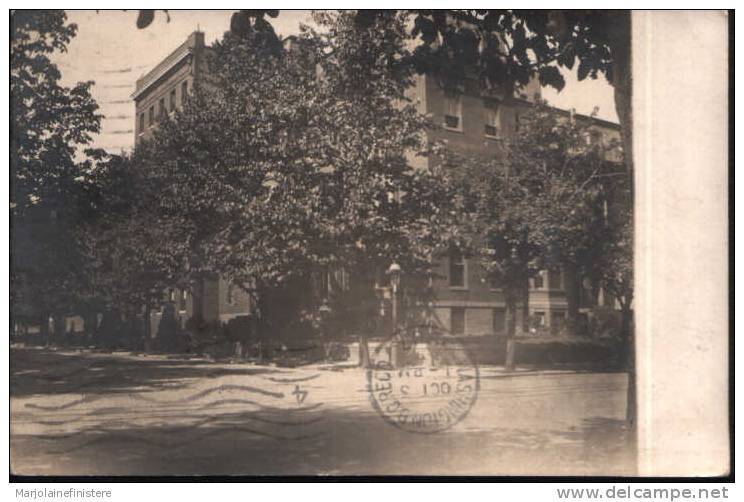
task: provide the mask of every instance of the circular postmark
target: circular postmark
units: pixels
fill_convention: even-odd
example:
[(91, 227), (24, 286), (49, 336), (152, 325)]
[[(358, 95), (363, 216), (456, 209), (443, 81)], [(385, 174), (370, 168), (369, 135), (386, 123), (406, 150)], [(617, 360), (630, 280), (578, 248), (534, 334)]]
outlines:
[[(377, 347), (371, 358), (371, 365), (367, 372), (367, 383), (370, 401), (373, 407), (389, 424), (408, 432), (428, 434), (443, 431), (455, 425), (466, 417), (476, 402), (480, 383), (478, 367), (470, 359), (461, 344), (454, 342), (433, 342), (426, 347), (422, 344), (410, 343), (400, 336), (396, 336)], [(427, 350), (429, 357), (422, 356)]]

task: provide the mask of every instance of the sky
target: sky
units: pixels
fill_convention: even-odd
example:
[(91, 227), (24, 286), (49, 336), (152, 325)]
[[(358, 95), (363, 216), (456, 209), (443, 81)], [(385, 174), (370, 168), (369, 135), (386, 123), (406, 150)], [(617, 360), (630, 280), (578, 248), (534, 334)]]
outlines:
[[(205, 33), (206, 42), (210, 43), (222, 37), (228, 28), (232, 11), (171, 11), (169, 20), (163, 11), (156, 12), (155, 20), (147, 29), (136, 29), (137, 10), (129, 11), (68, 11), (68, 21), (78, 25), (78, 34), (71, 42), (66, 53), (57, 53), (53, 58), (60, 68), (64, 85), (72, 85), (79, 81), (94, 80), (92, 94), (97, 101), (104, 116), (101, 132), (95, 140), (95, 146), (115, 153), (132, 149), (134, 142), (134, 103), (131, 99), (136, 80), (152, 68), (183, 42), (189, 34), (198, 29)], [(555, 106), (565, 109), (574, 108), (578, 113), (590, 114), (595, 107), (599, 108), (598, 117), (617, 122), (611, 86), (602, 78), (578, 82), (575, 73), (566, 74), (566, 87), (559, 93), (551, 89), (543, 89), (543, 97)], [(298, 32), (300, 23), (309, 21), (309, 11), (283, 10), (277, 18), (270, 21), (280, 36), (290, 35)]]

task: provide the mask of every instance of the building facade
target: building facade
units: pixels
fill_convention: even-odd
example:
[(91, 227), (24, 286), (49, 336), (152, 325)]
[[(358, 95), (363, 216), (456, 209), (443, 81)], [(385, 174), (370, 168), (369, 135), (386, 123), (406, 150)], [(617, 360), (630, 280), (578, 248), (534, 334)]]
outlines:
[[(481, 92), (476, 84), (466, 85), (461, 95), (456, 97), (448, 96), (435, 80), (425, 75), (418, 75), (409, 94), (421, 112), (430, 116), (440, 127), (427, 133), (430, 140), (445, 140), (449, 148), (468, 154), (479, 156), (499, 156), (504, 143), (514, 136), (520, 125), (520, 117), (540, 94), (540, 86), (536, 78), (516, 95), (493, 92)], [(506, 333), (506, 306), (502, 290), (488, 281), (483, 270), (476, 261), (455, 253), (435, 258), (434, 283), (435, 298), (434, 311), (437, 323), (445, 330), (458, 335), (484, 335)], [(529, 282), (529, 314), (535, 330), (541, 328), (555, 332), (560, 330), (567, 315), (568, 308), (567, 289), (572, 286), (584, 289), (580, 279), (561, 269), (543, 271)], [(577, 116), (582, 120), (590, 120), (594, 140), (609, 144), (620, 139), (619, 125), (585, 116)], [(579, 294), (593, 307), (597, 305), (596, 295), (582, 290)], [(611, 303), (611, 298), (599, 298), (599, 304)], [(424, 165), (432, 160), (419, 158), (414, 161)]]

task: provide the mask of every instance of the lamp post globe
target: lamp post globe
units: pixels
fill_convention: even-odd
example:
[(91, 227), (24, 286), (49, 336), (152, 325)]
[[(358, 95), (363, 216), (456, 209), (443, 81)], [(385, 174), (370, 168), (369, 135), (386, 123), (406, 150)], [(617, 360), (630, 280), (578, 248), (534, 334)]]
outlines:
[(402, 272), (402, 268), (397, 262), (393, 262), (388, 269), (387, 272), (390, 278), (390, 282), (393, 289), (393, 292), (397, 292), (397, 289), (400, 283), (400, 277)]

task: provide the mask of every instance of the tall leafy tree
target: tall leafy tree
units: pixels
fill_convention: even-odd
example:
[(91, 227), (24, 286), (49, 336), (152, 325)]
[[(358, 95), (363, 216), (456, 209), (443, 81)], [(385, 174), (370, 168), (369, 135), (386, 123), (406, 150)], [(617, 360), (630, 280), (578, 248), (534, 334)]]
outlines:
[[(606, 255), (606, 203), (616, 177), (623, 174), (615, 164), (606, 160), (606, 147), (593, 141), (589, 124), (572, 118), (539, 102), (522, 117), (520, 130), (509, 144), (503, 159), (455, 159), (459, 167), (465, 206), (471, 217), (463, 219), (470, 228), (473, 249), (493, 281), (499, 283), (505, 293), (508, 315), (508, 339), (512, 339), (516, 329), (517, 306), (521, 305), (523, 329), (526, 329), (529, 295), (528, 281), (540, 270), (562, 268), (571, 270), (569, 277), (591, 273), (607, 265), (612, 258)], [(578, 311), (578, 285), (574, 280), (567, 284), (570, 317), (575, 318)], [(513, 343), (509, 342), (509, 367), (513, 364)]]
[(76, 225), (85, 214), (87, 192), (80, 180), (86, 163), (78, 160), (77, 156), (99, 130), (100, 122), (96, 104), (90, 93), (91, 82), (80, 83), (70, 88), (60, 84), (61, 73), (49, 58), (53, 53), (65, 50), (77, 31), (75, 24), (66, 24), (66, 14), (61, 11), (28, 11), (18, 10), (11, 13), (10, 56), (11, 163), (11, 294), (15, 314), (35, 318), (45, 330), (50, 314), (59, 317), (70, 310), (83, 277), (81, 258), (75, 236)]
[(99, 343), (114, 345), (138, 343), (149, 335), (149, 313), (152, 308), (162, 305), (166, 287), (183, 286), (182, 274), (176, 273), (182, 268), (187, 250), (185, 243), (181, 242), (180, 220), (157, 213), (154, 208), (160, 188), (154, 184), (158, 182), (131, 156), (112, 156), (100, 162), (86, 174), (86, 182), (89, 186), (91, 215), (82, 221), (78, 229), (80, 251), (85, 255), (86, 290), (79, 307), (81, 313), (94, 319), (99, 313), (103, 314), (106, 326), (95, 332)]
[[(135, 160), (159, 190), (154, 208), (158, 218), (179, 218), (180, 241), (186, 245), (184, 269), (195, 282), (202, 273), (217, 273), (252, 293), (260, 306), (261, 316), (277, 330), (321, 302), (309, 286), (314, 276), (336, 268), (359, 272), (367, 278), (396, 259), (411, 273), (425, 273), (431, 252), (446, 235), (449, 221), (447, 179), (439, 168), (414, 169), (410, 159), (428, 150), (422, 135), (427, 123), (405, 96), (412, 74), (408, 59), (405, 17), (394, 13), (361, 31), (355, 24), (353, 13), (317, 14), (318, 32), (308, 29), (287, 48), (280, 43), (269, 24), (260, 18), (228, 34), (215, 47), (207, 83), (194, 89), (194, 95), (172, 121), (164, 120), (150, 142), (140, 147)], [(371, 281), (365, 281), (368, 294), (372, 294)]]

